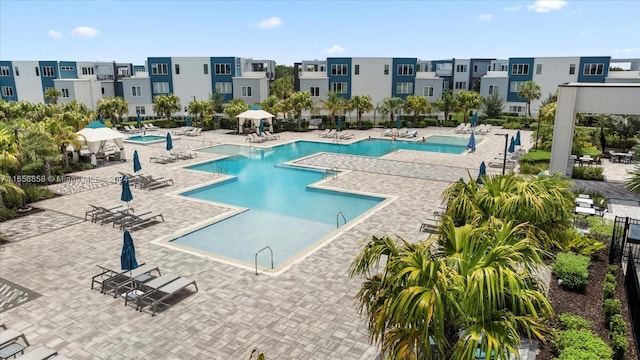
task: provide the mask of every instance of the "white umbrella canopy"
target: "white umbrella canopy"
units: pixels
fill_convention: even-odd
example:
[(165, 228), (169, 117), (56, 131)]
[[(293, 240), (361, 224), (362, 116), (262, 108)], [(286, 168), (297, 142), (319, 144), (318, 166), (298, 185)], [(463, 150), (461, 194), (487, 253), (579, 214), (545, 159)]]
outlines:
[[(260, 124), (260, 122), (263, 118), (269, 125), (269, 130), (273, 132), (273, 128), (272, 119), (276, 116), (272, 114), (260, 109), (250, 109), (236, 116), (239, 119), (251, 119), (254, 127), (258, 127)], [(242, 121), (239, 121), (239, 124), (242, 124)]]
[(91, 154), (91, 161), (93, 165), (96, 165), (95, 155), (106, 142), (112, 140), (120, 150), (121, 154), (121, 160), (125, 160), (124, 153), (123, 140), (127, 137), (123, 134), (106, 127), (98, 122), (94, 122), (76, 133), (82, 138), (83, 138)]

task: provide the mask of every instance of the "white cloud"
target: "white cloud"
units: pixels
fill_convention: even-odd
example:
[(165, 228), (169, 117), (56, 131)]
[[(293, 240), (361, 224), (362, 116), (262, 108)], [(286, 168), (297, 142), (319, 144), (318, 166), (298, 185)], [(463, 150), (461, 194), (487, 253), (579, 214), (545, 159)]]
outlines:
[(96, 36), (101, 32), (96, 29), (91, 28), (86, 26), (75, 27), (71, 32), (71, 35), (79, 37), (94, 37)]
[(627, 28), (626, 28), (622, 31), (627, 32), (631, 32), (631, 29)]
[(483, 21), (488, 21), (492, 20), (493, 16), (492, 14), (483, 14), (478, 17), (478, 18)]
[(633, 53), (639, 53), (640, 55), (640, 48), (636, 49), (630, 48), (626, 48), (622, 49), (616, 49), (615, 48), (614, 53), (626, 53), (624, 54)]
[(536, 0), (534, 3), (528, 6), (528, 9), (535, 11), (533, 12), (546, 13), (552, 11), (561, 9), (567, 5), (567, 2), (564, 0)]
[(508, 12), (512, 12), (519, 11), (521, 8), (521, 6), (519, 5), (515, 6), (513, 6), (504, 8), (504, 11)]
[(264, 19), (260, 21), (257, 25), (258, 28), (263, 29), (268, 29), (277, 27), (282, 26), (283, 23), (282, 20), (277, 17), (269, 17), (271, 18)]
[(345, 52), (345, 49), (340, 46), (336, 44), (335, 44), (330, 48), (329, 48), (324, 51), (330, 55), (333, 55), (340, 54)]
[(47, 34), (48, 37), (54, 39), (58, 39), (63, 37), (62, 33), (59, 32), (54, 30), (49, 30)]

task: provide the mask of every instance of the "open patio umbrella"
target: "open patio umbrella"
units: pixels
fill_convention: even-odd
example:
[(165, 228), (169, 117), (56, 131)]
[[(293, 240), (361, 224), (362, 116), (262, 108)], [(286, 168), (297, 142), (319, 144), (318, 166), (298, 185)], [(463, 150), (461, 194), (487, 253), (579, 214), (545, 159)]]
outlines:
[(477, 183), (482, 184), (483, 184), (482, 179), (482, 177), (486, 175), (486, 165), (484, 161), (480, 164), (479, 173), (479, 174), (477, 178)]
[(136, 125), (139, 130), (142, 126), (141, 116), (139, 112), (137, 115), (137, 120)]
[(127, 176), (123, 176), (122, 180), (121, 181), (122, 188), (121, 197), (121, 201), (123, 201), (127, 202), (127, 206), (129, 207), (129, 202), (134, 199), (129, 184), (129, 180)]
[(509, 144), (508, 152), (510, 153), (514, 153), (515, 151), (515, 140), (512, 136), (511, 138), (510, 145)]
[(138, 156), (137, 150), (135, 150), (133, 156), (133, 168), (136, 173), (142, 169), (139, 159), (139, 154)]
[(191, 126), (191, 118), (188, 114), (186, 117), (186, 121), (185, 125), (189, 127)]
[(337, 122), (337, 131), (340, 131), (342, 127), (342, 120), (339, 116)]
[(474, 132), (472, 131), (468, 144), (467, 148), (468, 148), (470, 152), (475, 152), (476, 148), (476, 144), (475, 139)]
[(515, 145), (517, 146), (521, 146), (521, 135), (519, 129), (516, 134), (515, 141)]
[(172, 139), (170, 133), (167, 133), (166, 138), (166, 150), (170, 151), (173, 147), (172, 143)]
[(471, 126), (475, 127), (477, 123), (478, 119), (477, 118), (477, 112), (476, 112), (472, 115), (471, 122)]

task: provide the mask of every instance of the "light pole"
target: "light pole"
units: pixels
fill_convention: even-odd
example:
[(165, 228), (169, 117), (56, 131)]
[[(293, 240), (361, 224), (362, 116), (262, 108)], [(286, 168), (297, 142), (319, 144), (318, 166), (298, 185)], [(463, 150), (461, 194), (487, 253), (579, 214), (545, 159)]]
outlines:
[(508, 140), (509, 134), (507, 133), (498, 133), (494, 135), (500, 136), (504, 136), (505, 138), (505, 142), (504, 153), (503, 162), (502, 175), (505, 175), (506, 169), (506, 161), (508, 145)]

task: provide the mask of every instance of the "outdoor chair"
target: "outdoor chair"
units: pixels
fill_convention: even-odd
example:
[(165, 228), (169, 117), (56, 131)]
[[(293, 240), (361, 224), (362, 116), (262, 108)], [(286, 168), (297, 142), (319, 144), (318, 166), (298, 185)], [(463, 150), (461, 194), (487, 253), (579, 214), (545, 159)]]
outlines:
[(150, 123), (146, 124), (143, 124), (144, 128), (149, 131), (158, 131), (160, 128)]
[(393, 134), (394, 134), (392, 129), (384, 129), (384, 130), (381, 135), (384, 136), (393, 136)]
[[(7, 328), (4, 324), (0, 324), (0, 328), (3, 328), (0, 331), (0, 359), (6, 359), (10, 357), (15, 357), (18, 353), (23, 354), (25, 349), (30, 346), (28, 341), (23, 333), (18, 330)], [(24, 344), (20, 343), (21, 338)]]
[(201, 135), (202, 129), (203, 128), (195, 128), (190, 131), (185, 132), (184, 135), (189, 136), (196, 136)]
[(132, 231), (136, 227), (153, 223), (157, 223), (161, 221), (164, 222), (164, 218), (162, 214), (156, 214), (152, 212), (148, 212), (141, 215), (129, 214), (121, 219), (120, 225), (121, 229), (127, 228)]
[(434, 219), (426, 219), (421, 225), (419, 231), (421, 232), (436, 233), (438, 228), (438, 220)]
[(184, 135), (187, 131), (191, 131), (193, 128), (189, 126), (185, 126), (175, 130), (173, 132), (174, 135)]
[(20, 356), (19, 359), (28, 360), (44, 360), (48, 359), (59, 360), (68, 359), (66, 356), (58, 355), (57, 351), (42, 345), (36, 347)]
[(324, 137), (329, 134), (329, 131), (330, 133), (331, 129), (325, 129), (324, 132), (318, 133), (319, 138), (320, 137)]
[(92, 277), (91, 289), (93, 289), (95, 284), (100, 285), (101, 293), (106, 294), (113, 289), (114, 293), (114, 298), (120, 294), (122, 289), (129, 285), (130, 287), (133, 280), (140, 283), (148, 281), (153, 278), (152, 273), (157, 272), (158, 276), (162, 276), (158, 266), (143, 264), (137, 268), (130, 271), (117, 271), (97, 265), (101, 269), (100, 273)]
[(97, 206), (92, 204), (88, 204), (92, 209), (85, 212), (85, 222), (90, 215), (91, 221), (97, 223), (99, 219), (102, 224), (112, 218), (114, 214), (123, 211), (133, 211), (133, 209), (128, 207), (124, 205), (121, 205), (106, 207)]
[(351, 133), (346, 133), (346, 132), (339, 135), (339, 139), (344, 139), (342, 140), (351, 139), (355, 138), (355, 135)]
[(141, 176), (138, 182), (141, 189), (149, 190), (153, 190), (162, 187), (169, 186), (169, 184), (174, 185), (173, 179), (166, 179), (162, 177), (154, 178), (151, 176)]
[(336, 133), (335, 129), (331, 129), (325, 134), (321, 134), (320, 137), (326, 138), (331, 137), (335, 137)]
[(135, 281), (134, 286), (135, 288), (125, 294), (125, 306), (127, 306), (131, 300), (131, 302), (135, 302), (135, 306), (136, 310), (141, 310), (141, 299), (157, 289), (170, 283), (180, 278), (180, 276), (175, 274), (165, 274), (150, 280), (146, 282), (141, 282)]
[(170, 306), (170, 304), (164, 302), (189, 286), (193, 285), (197, 293), (198, 289), (196, 281), (181, 277), (177, 278), (177, 279), (157, 288), (152, 290), (139, 298), (139, 310), (142, 311), (147, 304), (151, 309), (153, 317), (156, 314), (158, 305), (165, 305)]
[(274, 140), (281, 138), (278, 136), (280, 135), (272, 134), (272, 133), (268, 131), (264, 131), (264, 133), (269, 139)]

